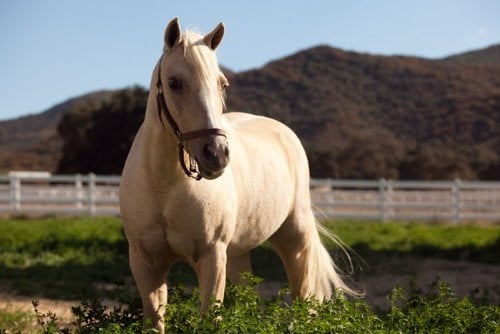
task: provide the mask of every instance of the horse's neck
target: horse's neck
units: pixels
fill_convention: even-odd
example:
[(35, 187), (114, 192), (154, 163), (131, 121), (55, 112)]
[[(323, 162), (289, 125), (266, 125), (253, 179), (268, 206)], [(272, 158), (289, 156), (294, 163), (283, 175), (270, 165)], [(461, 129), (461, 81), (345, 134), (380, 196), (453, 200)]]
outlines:
[(141, 137), (140, 148), (143, 159), (143, 165), (147, 173), (150, 173), (151, 177), (160, 182), (174, 182), (178, 177), (182, 176), (178, 160), (178, 148), (177, 143), (171, 129), (166, 121), (161, 122), (156, 107), (156, 100), (150, 96), (148, 99), (148, 103), (144, 122), (141, 131)]

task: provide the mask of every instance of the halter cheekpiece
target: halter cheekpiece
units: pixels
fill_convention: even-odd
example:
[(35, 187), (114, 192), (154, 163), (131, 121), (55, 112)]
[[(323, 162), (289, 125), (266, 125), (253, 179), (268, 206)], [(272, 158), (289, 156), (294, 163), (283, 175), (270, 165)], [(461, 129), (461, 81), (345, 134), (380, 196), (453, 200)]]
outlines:
[(164, 94), (163, 95), (161, 76), (161, 65), (163, 56), (159, 59), (158, 72), (158, 79), (156, 84), (157, 92), (156, 97), (159, 117), (163, 126), (163, 121), (161, 117), (162, 113), (165, 117), (169, 125), (172, 130), (177, 142), (178, 150), (178, 157), (180, 165), (187, 176), (201, 181), (202, 176), (199, 170), (196, 160), (186, 151), (189, 157), (190, 166), (187, 168), (184, 157), (185, 155), (185, 143), (190, 140), (193, 139), (206, 136), (222, 136), (227, 138), (225, 131), (217, 128), (203, 129), (185, 133), (182, 133), (170, 112), (167, 106)]

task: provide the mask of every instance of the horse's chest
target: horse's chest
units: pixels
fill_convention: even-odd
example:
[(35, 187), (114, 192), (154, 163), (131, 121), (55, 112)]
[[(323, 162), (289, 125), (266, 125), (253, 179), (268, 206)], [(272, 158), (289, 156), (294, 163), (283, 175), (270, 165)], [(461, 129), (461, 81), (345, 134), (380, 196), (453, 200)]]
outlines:
[(186, 259), (191, 260), (196, 260), (197, 255), (212, 245), (219, 243), (228, 244), (234, 231), (236, 212), (235, 208), (231, 209), (231, 206), (222, 205), (204, 198), (190, 199), (190, 201), (181, 200), (180, 198), (172, 198), (166, 202), (164, 212), (166, 238), (170, 248), (177, 254)]

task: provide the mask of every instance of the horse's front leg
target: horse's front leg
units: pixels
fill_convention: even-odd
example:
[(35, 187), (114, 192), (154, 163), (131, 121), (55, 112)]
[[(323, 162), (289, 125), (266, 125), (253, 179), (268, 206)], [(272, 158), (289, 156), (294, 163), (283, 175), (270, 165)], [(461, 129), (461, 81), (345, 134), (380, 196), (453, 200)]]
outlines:
[(153, 261), (145, 255), (143, 250), (135, 247), (130, 247), (129, 254), (131, 270), (135, 279), (142, 301), (144, 318), (147, 322), (145, 327), (150, 327), (158, 329), (160, 333), (164, 333), (164, 314), (167, 301), (167, 293), (166, 278), (169, 265), (157, 260)]
[(217, 303), (222, 303), (224, 294), (226, 280), (227, 246), (221, 242), (217, 242), (216, 244), (209, 247), (200, 256), (197, 269), (199, 280), (201, 304), (201, 313), (206, 314), (212, 301), (212, 297)]

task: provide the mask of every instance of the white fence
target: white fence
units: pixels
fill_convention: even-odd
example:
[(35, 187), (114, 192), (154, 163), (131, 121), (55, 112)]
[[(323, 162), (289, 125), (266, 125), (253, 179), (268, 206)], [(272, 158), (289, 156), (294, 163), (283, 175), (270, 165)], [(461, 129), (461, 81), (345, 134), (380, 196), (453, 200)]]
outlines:
[(118, 201), (119, 176), (100, 176), (92, 174), (84, 175), (53, 175), (43, 172), (12, 172), (5, 176), (0, 175), (0, 214), (17, 215), (39, 215), (60, 214), (98, 216), (119, 214)]
[[(434, 182), (381, 180), (375, 181), (362, 181), (319, 179), (311, 179), (312, 200), (317, 212), (318, 217), (335, 218), (372, 219), (384, 221), (389, 220), (416, 220), (461, 222), (466, 221), (500, 221), (500, 182), (468, 182), (459, 180)], [(0, 176), (0, 214), (9, 215), (39, 215), (60, 214), (98, 216), (103, 215), (119, 215), (118, 194), (119, 176), (79, 175), (54, 175), (42, 172), (12, 172), (8, 175)]]
[(453, 181), (394, 181), (390, 180), (360, 181), (325, 179), (321, 180), (313, 179), (311, 183), (312, 192), (312, 202), (327, 218), (345, 218), (387, 220), (407, 220), (452, 221), (456, 223), (466, 221), (493, 221), (500, 222), (500, 182), (474, 182), (457, 180)]

